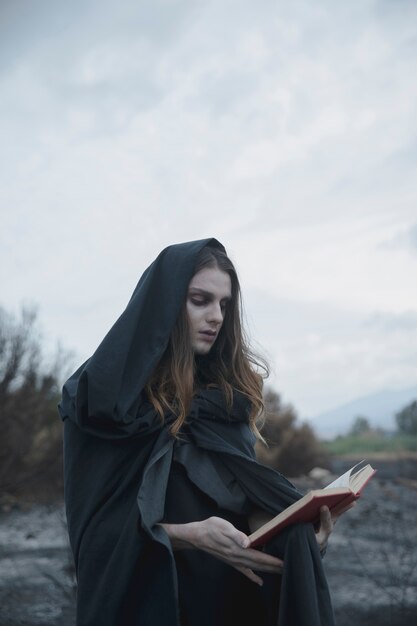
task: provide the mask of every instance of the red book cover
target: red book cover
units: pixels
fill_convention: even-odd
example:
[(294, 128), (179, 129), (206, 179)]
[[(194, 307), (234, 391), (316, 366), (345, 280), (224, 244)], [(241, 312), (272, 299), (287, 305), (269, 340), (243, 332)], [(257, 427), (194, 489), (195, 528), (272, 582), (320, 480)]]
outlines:
[[(250, 547), (256, 547), (265, 543), (272, 537), (290, 524), (305, 522), (316, 523), (320, 517), (320, 510), (322, 506), (328, 506), (330, 510), (337, 513), (338, 509), (342, 509), (360, 496), (361, 491), (376, 471), (369, 464), (354, 474), (353, 471), (357, 465), (340, 478), (326, 488), (312, 491), (307, 494), (250, 535)], [(350, 486), (339, 486), (344, 480)]]

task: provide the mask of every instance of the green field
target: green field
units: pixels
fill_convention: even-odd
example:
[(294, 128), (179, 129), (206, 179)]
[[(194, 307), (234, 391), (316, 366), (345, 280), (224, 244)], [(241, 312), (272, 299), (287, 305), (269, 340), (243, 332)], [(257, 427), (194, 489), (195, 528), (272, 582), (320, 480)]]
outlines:
[(399, 452), (417, 452), (417, 435), (396, 435), (388, 437), (383, 435), (379, 436), (375, 435), (371, 437), (367, 436), (350, 436), (338, 437), (331, 441), (327, 441), (321, 442), (325, 451), (332, 455), (346, 455), (358, 453)]

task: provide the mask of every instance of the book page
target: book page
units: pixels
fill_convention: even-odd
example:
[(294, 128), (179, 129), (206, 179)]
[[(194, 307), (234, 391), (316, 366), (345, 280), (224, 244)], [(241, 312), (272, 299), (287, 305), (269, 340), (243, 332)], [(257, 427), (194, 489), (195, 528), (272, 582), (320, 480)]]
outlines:
[(332, 488), (350, 488), (350, 483), (351, 477), (354, 472), (365, 460), (362, 460), (342, 475), (336, 479), (331, 483), (325, 487), (325, 489)]
[(352, 490), (356, 493), (360, 492), (364, 486), (374, 474), (376, 471), (370, 465), (366, 465), (366, 466), (360, 469), (355, 475), (351, 477), (351, 486)]

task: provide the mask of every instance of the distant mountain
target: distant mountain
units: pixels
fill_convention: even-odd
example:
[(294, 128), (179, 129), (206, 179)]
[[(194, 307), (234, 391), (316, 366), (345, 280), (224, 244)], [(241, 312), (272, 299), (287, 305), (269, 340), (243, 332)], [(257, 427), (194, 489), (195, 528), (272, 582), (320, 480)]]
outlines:
[(368, 418), (371, 425), (389, 430), (394, 430), (396, 426), (394, 417), (397, 412), (410, 402), (417, 399), (417, 387), (398, 390), (385, 390), (362, 397), (328, 411), (316, 415), (306, 420), (311, 424), (318, 436), (324, 438), (332, 438), (338, 435), (346, 434), (355, 418), (360, 415)]

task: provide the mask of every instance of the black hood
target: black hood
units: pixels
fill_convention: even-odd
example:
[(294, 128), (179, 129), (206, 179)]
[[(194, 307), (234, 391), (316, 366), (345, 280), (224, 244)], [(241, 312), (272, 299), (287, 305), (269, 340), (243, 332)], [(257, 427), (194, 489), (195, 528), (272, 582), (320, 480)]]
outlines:
[(213, 237), (169, 246), (163, 250), (142, 275), (126, 308), (102, 341), (94, 353), (65, 383), (61, 402), (58, 407), (62, 420), (69, 419), (86, 428), (86, 420), (109, 422), (129, 429), (136, 417), (141, 401), (141, 393), (167, 346), (171, 332), (186, 296), (187, 288), (193, 274), (197, 256), (204, 246), (216, 247), (225, 252), (223, 245)]

